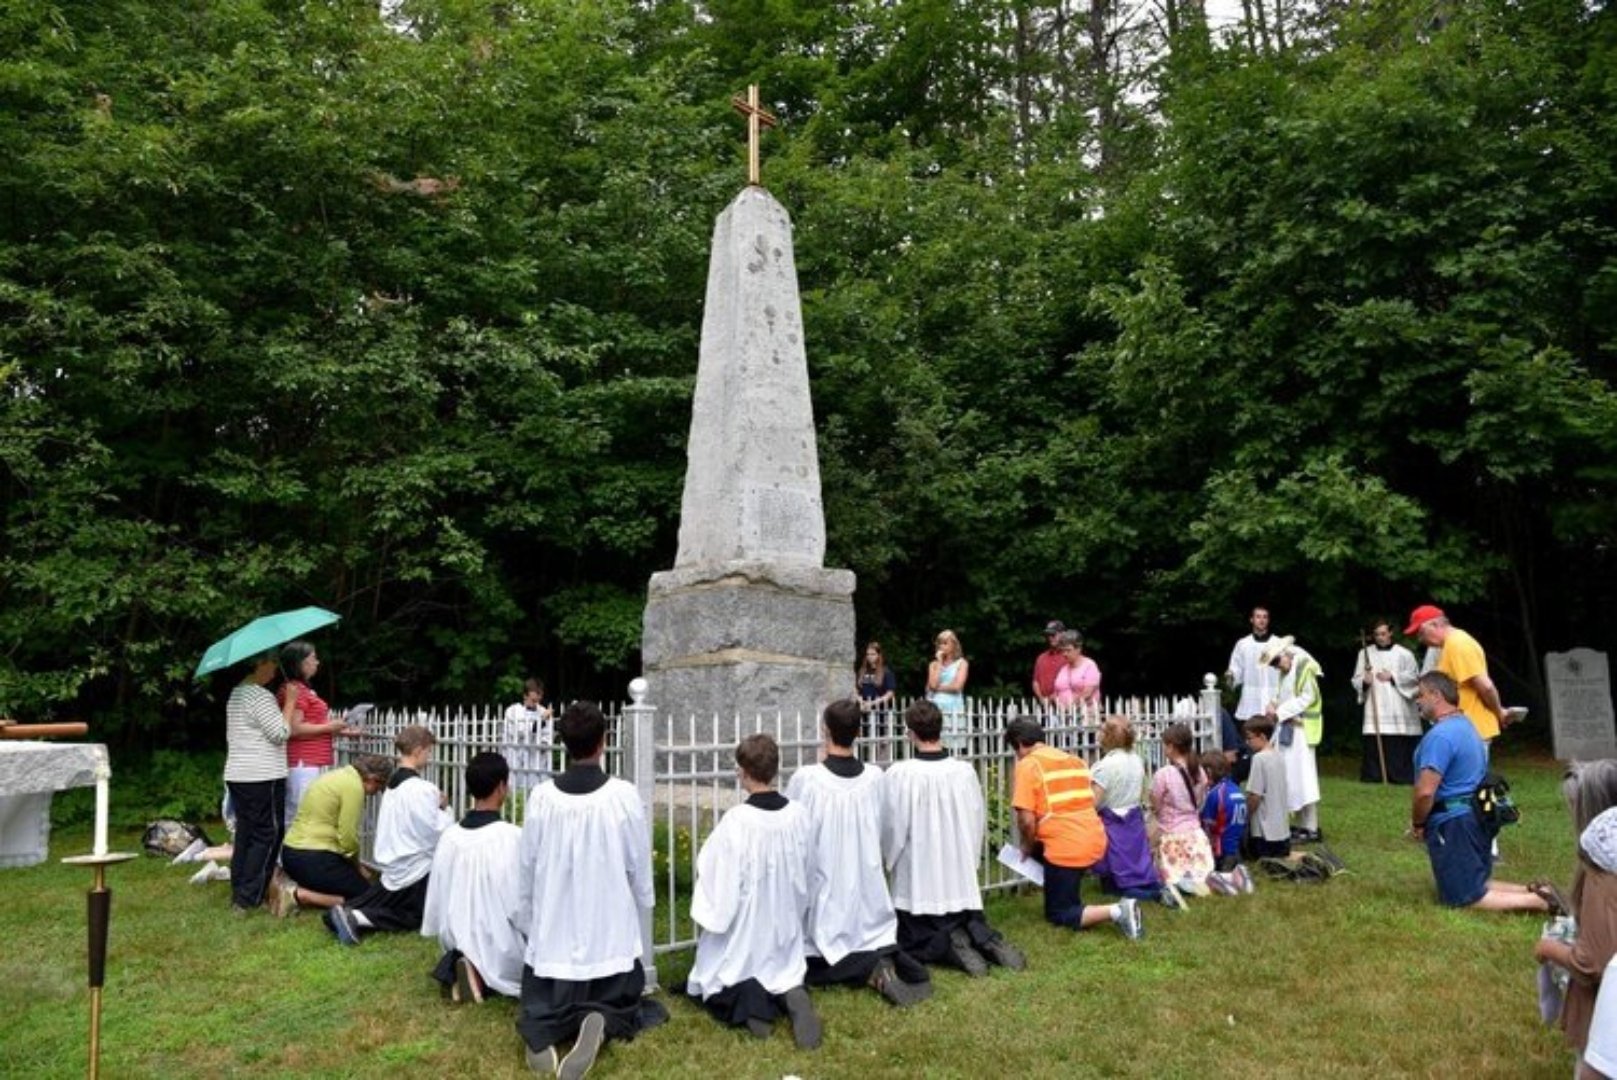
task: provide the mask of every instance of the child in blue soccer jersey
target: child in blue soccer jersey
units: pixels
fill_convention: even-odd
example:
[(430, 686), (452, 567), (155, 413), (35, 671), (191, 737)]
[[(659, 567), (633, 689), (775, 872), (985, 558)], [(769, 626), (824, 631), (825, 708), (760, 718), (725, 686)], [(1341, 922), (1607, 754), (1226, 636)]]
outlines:
[(1199, 814), (1215, 856), (1217, 871), (1230, 877), (1245, 892), (1252, 892), (1250, 876), (1240, 862), (1241, 843), (1246, 831), (1247, 815), (1246, 797), (1230, 775), (1230, 766), (1224, 754), (1218, 751), (1207, 751), (1200, 759), (1202, 768), (1209, 778), (1209, 787)]

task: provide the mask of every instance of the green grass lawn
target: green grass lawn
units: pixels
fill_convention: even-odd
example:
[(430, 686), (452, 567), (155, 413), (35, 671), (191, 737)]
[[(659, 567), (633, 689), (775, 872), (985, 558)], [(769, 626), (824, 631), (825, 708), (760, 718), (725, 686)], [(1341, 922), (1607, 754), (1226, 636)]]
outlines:
[[(1036, 892), (995, 901), (988, 916), (1030, 955), (1030, 970), (972, 981), (956, 973), (938, 973), (934, 1000), (906, 1012), (893, 1011), (867, 990), (818, 993), (827, 1039), (818, 1053), (797, 1053), (784, 1026), (767, 1043), (721, 1028), (676, 995), (670, 1023), (630, 1044), (609, 1046), (593, 1075), (725, 1077), (834, 1076), (1297, 1076), (1301, 1075), (1568, 1076), (1573, 1062), (1559, 1034), (1537, 1022), (1531, 949), (1541, 927), (1538, 918), (1448, 911), (1436, 905), (1423, 848), (1404, 838), (1409, 789), (1360, 786), (1347, 760), (1326, 761), (1322, 828), (1354, 872), (1316, 887), (1263, 883), (1252, 897), (1204, 899), (1184, 914), (1149, 908), (1145, 941), (1128, 944), (1111, 927), (1078, 935), (1045, 926)], [(227, 885), (188, 886), (189, 870), (144, 858), (112, 870), (114, 916), (105, 1005), (103, 1064), (108, 1077), (351, 1076), (505, 1077), (526, 1075), (509, 1002), (450, 1009), (426, 975), (436, 956), (433, 944), (416, 936), (377, 937), (355, 950), (340, 948), (310, 913), (280, 923), (261, 913), (240, 921), (230, 915)], [(55, 834), (49, 865), (0, 873), (0, 1076), (82, 1076), (86, 1058), (87, 994), (84, 988), (84, 895), (90, 873), (54, 862), (88, 847), (85, 831)], [(1573, 845), (1554, 761), (1516, 758), (1503, 762), (1524, 812), (1521, 825), (1505, 832), (1502, 877), (1570, 879)], [(659, 962), (663, 986), (679, 984), (690, 958), (672, 955)], [(114, 846), (133, 851), (137, 835), (118, 835)]]

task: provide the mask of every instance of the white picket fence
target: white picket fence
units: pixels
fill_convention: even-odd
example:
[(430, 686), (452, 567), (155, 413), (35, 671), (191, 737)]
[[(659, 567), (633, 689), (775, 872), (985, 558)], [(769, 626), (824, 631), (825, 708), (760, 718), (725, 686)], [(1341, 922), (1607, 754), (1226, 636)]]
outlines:
[[(694, 947), (697, 930), (688, 914), (697, 853), (720, 814), (743, 799), (732, 754), (741, 737), (757, 732), (769, 732), (781, 746), (781, 788), (797, 768), (818, 761), (821, 743), (817, 717), (762, 715), (700, 718), (663, 716), (646, 699), (643, 679), (630, 685), (630, 705), (602, 704), (609, 720), (605, 770), (636, 784), (645, 810), (657, 884), (657, 905), (644, 927), (647, 977), (655, 984), (655, 954)], [(1023, 882), (995, 858), (1000, 845), (1015, 837), (1011, 795), (1015, 757), (1002, 736), (1007, 723), (1018, 716), (1041, 715), (1049, 742), (1092, 763), (1099, 758), (1100, 719), (1109, 715), (1125, 715), (1134, 727), (1136, 749), (1152, 772), (1163, 763), (1161, 732), (1176, 721), (1188, 724), (1199, 749), (1219, 746), (1218, 692), (1209, 683), (1197, 696), (1108, 699), (1099, 709), (1081, 713), (1052, 714), (1032, 700), (967, 698), (964, 733), (952, 748), (977, 768), (987, 805), (987, 826), (979, 859), (979, 880), (984, 892), (1016, 888)], [(465, 766), (479, 751), (499, 751), (513, 764), (512, 797), (504, 807), (507, 819), (520, 823), (525, 794), (565, 765), (560, 745), (542, 744), (538, 733), (505, 723), (503, 707), (380, 711), (368, 715), (364, 734), (338, 740), (340, 763), (360, 753), (393, 754), (393, 734), (406, 725), (425, 724), (438, 737), (435, 759), (425, 776), (444, 790), (457, 814), (470, 806)], [(912, 751), (902, 721), (903, 699), (892, 710), (869, 714), (857, 749), (865, 762), (883, 766), (908, 757)], [(370, 800), (363, 824), (364, 854), (368, 859), (378, 800)]]

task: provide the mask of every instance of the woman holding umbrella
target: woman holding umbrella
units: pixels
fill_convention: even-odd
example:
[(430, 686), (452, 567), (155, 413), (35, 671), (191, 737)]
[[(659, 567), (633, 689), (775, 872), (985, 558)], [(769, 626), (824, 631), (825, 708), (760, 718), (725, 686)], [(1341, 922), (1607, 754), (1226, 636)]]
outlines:
[(289, 697), (296, 703), (289, 718), (290, 734), (285, 750), (288, 766), (285, 819), (288, 825), (296, 819), (298, 807), (307, 788), (335, 763), (333, 736), (347, 733), (348, 728), (342, 721), (331, 719), (329, 706), (309, 685), (321, 664), (314, 645), (304, 639), (284, 645), (280, 651), (280, 668), (285, 681), (278, 692), (278, 699), (284, 707)]
[(277, 861), (285, 826), (286, 781), (288, 770), (285, 748), (298, 696), (289, 693), (283, 706), (266, 687), (278, 672), (277, 658), (272, 650), (256, 657), (244, 679), (233, 688), (226, 705), (227, 756), (224, 774), (237, 819), (231, 870), (233, 909), (242, 915), (262, 904)]

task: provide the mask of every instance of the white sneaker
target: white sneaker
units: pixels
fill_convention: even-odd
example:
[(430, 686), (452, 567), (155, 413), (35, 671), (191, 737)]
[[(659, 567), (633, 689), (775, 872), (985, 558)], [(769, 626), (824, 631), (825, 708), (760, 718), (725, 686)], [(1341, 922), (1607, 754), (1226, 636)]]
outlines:
[(1144, 936), (1143, 920), (1136, 899), (1124, 898), (1117, 903), (1113, 920), (1128, 940), (1138, 940)]
[(204, 867), (191, 876), (189, 880), (191, 885), (203, 885), (216, 880), (229, 880), (229, 868), (220, 866), (215, 862), (209, 860)]
[(171, 860), (171, 865), (176, 865), (201, 861), (201, 853), (207, 849), (207, 844), (199, 838), (194, 840), (183, 850)]

